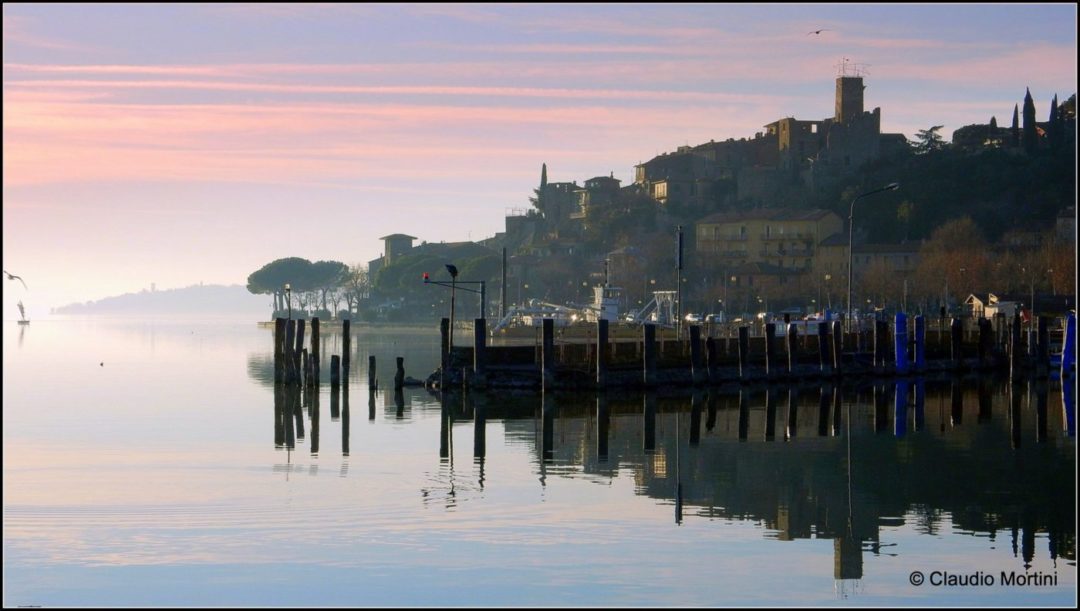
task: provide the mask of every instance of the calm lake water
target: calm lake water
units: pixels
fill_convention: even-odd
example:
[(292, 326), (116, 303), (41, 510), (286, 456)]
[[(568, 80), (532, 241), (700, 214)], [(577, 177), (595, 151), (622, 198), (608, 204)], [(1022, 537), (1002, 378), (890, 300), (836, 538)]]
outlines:
[[(393, 393), (394, 356), (404, 356), (407, 375), (424, 379), (437, 365), (438, 331), (357, 328), (348, 383), (339, 397), (325, 381), (315, 396), (274, 393), (271, 330), (250, 323), (78, 320), (35, 320), (29, 329), (3, 323), (3, 568), (4, 606), (808, 606), (1072, 606), (1076, 600), (1076, 446), (1072, 383), (1010, 385), (997, 379), (828, 387), (816, 385), (738, 393), (569, 395), (509, 394), (439, 398), (420, 388)], [(341, 336), (324, 329), (324, 377), (330, 354), (341, 353)], [(368, 392), (368, 355), (377, 356), (380, 391)], [(1028, 585), (1001, 583), (1015, 575)]]

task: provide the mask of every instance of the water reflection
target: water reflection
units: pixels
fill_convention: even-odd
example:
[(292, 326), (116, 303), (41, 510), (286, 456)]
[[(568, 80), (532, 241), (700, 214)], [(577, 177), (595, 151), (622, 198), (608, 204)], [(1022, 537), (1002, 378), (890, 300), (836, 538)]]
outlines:
[[(1075, 421), (1070, 395), (1072, 381), (914, 380), (846, 386), (820, 385), (761, 389), (743, 388), (736, 392), (700, 391), (674, 396), (661, 393), (501, 395), (448, 393), (439, 395), (437, 404), (417, 403), (414, 408), (439, 414), (439, 469), (422, 491), (426, 503), (437, 499), (449, 509), (461, 501), (462, 485), (474, 492), (484, 490), (486, 461), (492, 460), (489, 427), (501, 427), (505, 440), (527, 440), (533, 448), (541, 488), (551, 476), (601, 475), (609, 478), (629, 469), (638, 493), (672, 505), (676, 525), (691, 520), (748, 520), (764, 524), (775, 540), (832, 539), (835, 580), (861, 580), (865, 554), (882, 555), (891, 544), (882, 535), (907, 524), (921, 533), (936, 534), (947, 519), (961, 532), (995, 539), (1002, 531), (1012, 536), (1016, 557), (1031, 566), (1036, 531), (1048, 534), (1050, 558), (1075, 561)], [(291, 449), (304, 432), (299, 393), (278, 387), (274, 392), (274, 445)], [(475, 483), (460, 482), (454, 468), (453, 437), (455, 429), (472, 432)], [(318, 392), (308, 400), (312, 454), (319, 452)], [(341, 422), (343, 455), (349, 455), (348, 389), (345, 384)], [(394, 420), (402, 419), (405, 400), (401, 391), (393, 393)], [(369, 419), (374, 419), (376, 392), (369, 392)], [(777, 418), (783, 418), (783, 443), (777, 443)], [(993, 418), (993, 411), (1008, 413), (1008, 418)], [(331, 393), (332, 413), (338, 399)]]

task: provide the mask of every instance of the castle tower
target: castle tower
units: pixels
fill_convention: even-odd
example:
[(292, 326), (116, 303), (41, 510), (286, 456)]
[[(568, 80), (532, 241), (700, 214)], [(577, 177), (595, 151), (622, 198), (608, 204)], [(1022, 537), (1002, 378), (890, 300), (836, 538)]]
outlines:
[(841, 124), (848, 124), (862, 116), (864, 109), (864, 88), (862, 76), (842, 76), (836, 78), (835, 121)]

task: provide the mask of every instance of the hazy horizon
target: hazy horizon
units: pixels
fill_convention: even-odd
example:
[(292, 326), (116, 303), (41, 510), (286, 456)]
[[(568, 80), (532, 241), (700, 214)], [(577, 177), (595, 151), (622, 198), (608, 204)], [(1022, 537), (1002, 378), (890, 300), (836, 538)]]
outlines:
[(28, 283), (4, 282), (4, 319), (16, 318), (19, 299), (34, 319), (52, 308), (150, 288), (246, 283), (247, 275), (273, 260), (289, 256), (363, 263), (381, 254), (380, 236), (403, 232), (429, 242), (485, 239), (502, 230), (507, 210), (526, 209), (545, 162), (550, 182), (580, 182), (601, 174), (632, 182), (634, 165), (686, 144), (752, 137), (778, 118), (818, 119), (833, 116), (836, 68), (845, 59), (866, 71), (865, 108), (881, 107), (882, 131), (907, 135), (937, 124), (947, 141), (958, 127), (995, 118), (1004, 126), (1030, 87), (1040, 122), (1054, 94), (1062, 100), (1076, 92), (1076, 6), (1072, 4), (858, 5), (705, 5), (183, 4), (85, 5), (5, 3), (4, 15), (4, 267)]

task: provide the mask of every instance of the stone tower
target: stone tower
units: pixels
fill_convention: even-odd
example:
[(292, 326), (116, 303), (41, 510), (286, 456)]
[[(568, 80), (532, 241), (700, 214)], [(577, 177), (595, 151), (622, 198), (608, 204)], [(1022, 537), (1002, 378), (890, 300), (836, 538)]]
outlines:
[(836, 78), (835, 122), (842, 124), (848, 124), (862, 116), (864, 109), (864, 88), (862, 76), (840, 76)]

